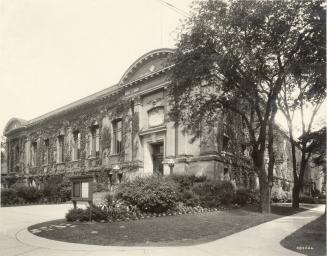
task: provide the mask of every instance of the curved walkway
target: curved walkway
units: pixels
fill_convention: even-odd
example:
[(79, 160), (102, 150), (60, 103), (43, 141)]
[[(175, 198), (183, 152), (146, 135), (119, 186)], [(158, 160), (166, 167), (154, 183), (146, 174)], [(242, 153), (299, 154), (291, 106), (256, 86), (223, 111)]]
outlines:
[(51, 220), (63, 218), (65, 214), (72, 205), (66, 204), (62, 205), (49, 205), (0, 208), (0, 255), (13, 256), (11, 255), (36, 256), (63, 256), (68, 255), (73, 256), (77, 255), (94, 256), (108, 255), (112, 256), (129, 255), (145, 255), (149, 256), (162, 255), (194, 256), (223, 255), (233, 256), (240, 255), (302, 255), (286, 249), (280, 245), (280, 241), (288, 235), (310, 222), (321, 216), (324, 212), (324, 205), (293, 215), (277, 219), (212, 242), (207, 243), (194, 246), (168, 247), (126, 247), (104, 246), (90, 245), (69, 243), (50, 240), (33, 235), (27, 231), (27, 227), (34, 224)]

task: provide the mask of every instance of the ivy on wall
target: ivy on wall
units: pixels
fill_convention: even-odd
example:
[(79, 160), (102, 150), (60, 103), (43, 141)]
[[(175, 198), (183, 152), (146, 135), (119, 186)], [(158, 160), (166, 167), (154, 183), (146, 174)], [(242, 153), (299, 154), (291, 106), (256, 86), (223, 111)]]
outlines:
[(101, 133), (101, 144), (102, 150), (107, 149), (109, 150), (110, 153), (111, 145), (111, 135), (110, 128), (108, 127), (103, 127)]

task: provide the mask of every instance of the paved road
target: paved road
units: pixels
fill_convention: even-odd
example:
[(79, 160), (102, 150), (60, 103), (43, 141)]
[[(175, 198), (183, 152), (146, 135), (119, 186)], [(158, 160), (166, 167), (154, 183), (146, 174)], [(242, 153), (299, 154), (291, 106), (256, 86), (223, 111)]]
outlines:
[(272, 255), (301, 255), (280, 246), (280, 241), (286, 236), (322, 215), (324, 212), (324, 204), (310, 210), (290, 216), (274, 220), (221, 239), (211, 242), (194, 246), (170, 247), (125, 247), (105, 246), (87, 245), (61, 242), (45, 239), (34, 235), (28, 232), (26, 228), (30, 225), (50, 220), (64, 218), (65, 214), (72, 205), (64, 204), (62, 205), (24, 206), (16, 207), (0, 208), (0, 256), (11, 256), (15, 255), (30, 256), (89, 256), (120, 256), (124, 255), (169, 256), (175, 255), (182, 256), (200, 256), (221, 255), (228, 256), (249, 255), (253, 256)]

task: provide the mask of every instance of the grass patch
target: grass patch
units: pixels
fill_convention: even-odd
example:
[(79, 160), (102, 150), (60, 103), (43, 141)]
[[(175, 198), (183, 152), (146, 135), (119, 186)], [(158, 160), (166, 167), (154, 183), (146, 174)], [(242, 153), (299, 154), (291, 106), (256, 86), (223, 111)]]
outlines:
[[(50, 239), (75, 243), (102, 245), (127, 246), (170, 246), (191, 245), (203, 243), (215, 240), (230, 235), (271, 220), (296, 213), (305, 210), (305, 207), (297, 210), (292, 209), (290, 205), (274, 205), (272, 208), (272, 214), (260, 214), (255, 206), (249, 206), (231, 210), (175, 216), (170, 216), (155, 218), (143, 219), (135, 221), (130, 221), (106, 223), (99, 223), (95, 222), (87, 223), (66, 222), (65, 220), (58, 220), (37, 224), (27, 228), (38, 236)], [(35, 232), (32, 230), (40, 230)]]
[(281, 245), (286, 248), (296, 252), (311, 256), (317, 256), (326, 255), (326, 215), (324, 215), (309, 223), (291, 234), (281, 241)]

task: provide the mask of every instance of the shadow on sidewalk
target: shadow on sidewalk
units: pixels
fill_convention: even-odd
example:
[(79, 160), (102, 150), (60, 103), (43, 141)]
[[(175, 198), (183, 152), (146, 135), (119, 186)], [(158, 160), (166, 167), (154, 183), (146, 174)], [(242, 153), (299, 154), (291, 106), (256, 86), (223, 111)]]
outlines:
[(315, 220), (309, 223), (291, 234), (281, 241), (280, 244), (284, 247), (290, 250), (307, 255), (312, 256), (321, 256), (326, 255), (326, 215), (324, 214)]

